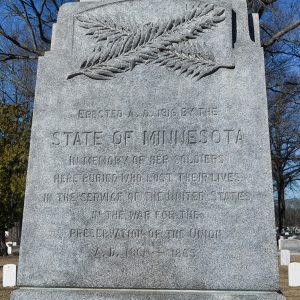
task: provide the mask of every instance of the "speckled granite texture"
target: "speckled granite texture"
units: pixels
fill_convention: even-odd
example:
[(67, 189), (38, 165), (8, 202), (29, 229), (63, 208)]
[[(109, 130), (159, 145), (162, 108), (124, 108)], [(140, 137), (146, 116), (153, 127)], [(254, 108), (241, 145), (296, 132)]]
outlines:
[[(38, 76), (34, 112), (18, 279), (18, 285), (22, 287), (63, 288), (87, 288), (181, 290), (276, 291), (278, 287), (278, 276), (274, 222), (271, 164), (270, 159), (263, 51), (260, 44), (258, 16), (247, 16), (246, 1), (228, 0), (224, 1), (172, 0), (103, 0), (92, 2), (70, 3), (62, 7), (54, 30), (51, 51), (39, 60)], [(132, 291), (119, 294), (101, 293), (97, 296), (90, 292), (39, 290), (20, 290), (14, 294), (16, 299), (60, 299), (160, 299), (168, 294), (169, 299), (221, 299), (219, 294), (173, 294), (159, 293), (131, 296)], [(257, 296), (255, 291), (253, 295), (228, 294), (228, 299), (276, 299), (276, 293)]]
[(81, 290), (71, 291), (73, 290), (59, 290), (46, 289), (42, 290), (21, 290), (13, 292), (12, 300), (90, 300), (284, 300), (285, 298), (281, 295), (275, 293), (261, 292), (219, 292), (209, 291), (205, 292), (189, 291), (134, 291), (124, 291), (105, 290), (101, 291), (97, 290), (93, 291)]

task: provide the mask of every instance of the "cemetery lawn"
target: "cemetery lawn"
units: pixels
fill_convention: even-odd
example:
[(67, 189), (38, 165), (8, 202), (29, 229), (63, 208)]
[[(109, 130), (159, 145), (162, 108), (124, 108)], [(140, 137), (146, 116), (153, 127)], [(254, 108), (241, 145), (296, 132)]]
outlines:
[[(287, 299), (288, 300), (300, 300), (300, 287), (294, 288), (288, 287), (288, 267), (284, 266), (280, 266), (280, 287), (284, 295)], [(9, 257), (0, 257), (0, 300), (9, 300), (9, 296), (12, 290), (13, 289), (7, 289), (2, 287), (3, 265), (6, 264), (17, 264), (18, 262), (18, 257), (16, 256), (11, 256)], [(299, 262), (300, 264), (300, 256), (292, 256), (291, 258), (291, 262)]]

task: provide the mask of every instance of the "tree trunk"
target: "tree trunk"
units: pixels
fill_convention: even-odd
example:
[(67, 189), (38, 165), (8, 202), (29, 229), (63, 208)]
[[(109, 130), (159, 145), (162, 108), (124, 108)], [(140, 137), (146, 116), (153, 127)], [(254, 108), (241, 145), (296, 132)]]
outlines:
[(284, 182), (283, 178), (280, 178), (279, 182), (277, 183), (278, 201), (278, 221), (279, 233), (280, 235), (282, 230), (285, 223), (285, 195), (284, 193), (285, 189)]
[(5, 237), (5, 229), (0, 229), (0, 256), (6, 256), (8, 255), (7, 250), (6, 242)]

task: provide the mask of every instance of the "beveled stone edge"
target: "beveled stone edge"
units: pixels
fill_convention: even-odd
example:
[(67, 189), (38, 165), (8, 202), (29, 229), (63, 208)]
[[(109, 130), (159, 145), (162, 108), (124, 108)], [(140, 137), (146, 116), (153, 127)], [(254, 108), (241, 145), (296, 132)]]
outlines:
[(276, 292), (265, 291), (217, 291), (181, 290), (140, 290), (130, 289), (132, 290), (124, 289), (85, 289), (75, 288), (71, 289), (65, 288), (21, 288), (12, 292), (10, 298), (12, 300), (32, 300), (32, 297), (36, 297), (33, 299), (56, 300), (62, 300), (66, 297), (75, 300), (102, 299), (102, 300), (115, 298), (113, 299), (128, 300), (134, 298), (141, 300), (157, 300), (166, 298), (176, 300), (190, 299), (207, 300), (225, 300), (223, 299), (242, 300), (252, 299), (261, 300), (287, 300), (283, 295)]
[(256, 294), (273, 294), (278, 292), (276, 291), (272, 291), (240, 290), (204, 290), (182, 289), (150, 289), (118, 288), (83, 288), (77, 287), (79, 288), (59, 287), (25, 287), (19, 286), (21, 287), (17, 287), (16, 291), (19, 290), (45, 290), (51, 291), (49, 290), (62, 291), (81, 291), (114, 292), (159, 292), (168, 293), (168, 292), (177, 293), (186, 292), (191, 293), (189, 292), (198, 293), (229, 293), (234, 294), (238, 293), (251, 294), (255, 293)]
[(239, 296), (237, 295), (246, 296), (257, 295), (266, 296), (277, 295), (279, 299), (285, 299), (285, 297), (277, 291), (262, 291), (224, 290), (179, 290), (157, 289), (128, 289), (98, 288), (80, 288), (48, 287), (19, 287), (11, 293), (13, 294), (24, 291), (47, 292), (79, 292), (98, 293), (102, 293), (109, 294), (107, 293), (122, 294), (134, 293), (139, 294), (174, 294), (190, 294), (209, 295), (209, 294), (218, 296), (219, 295), (228, 295)]

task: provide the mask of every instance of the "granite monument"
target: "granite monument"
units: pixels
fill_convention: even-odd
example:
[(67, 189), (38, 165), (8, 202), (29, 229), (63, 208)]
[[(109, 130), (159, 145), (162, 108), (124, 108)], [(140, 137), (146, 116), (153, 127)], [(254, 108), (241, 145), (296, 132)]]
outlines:
[(272, 186), (263, 50), (260, 44), (258, 16), (248, 14), (245, 0), (100, 0), (67, 4), (62, 7), (54, 29), (51, 50), (39, 62), (25, 205), (17, 290), (12, 295), (12, 300), (173, 299), (248, 299), (267, 300), (283, 299), (278, 293), (278, 276), (273, 207)]

